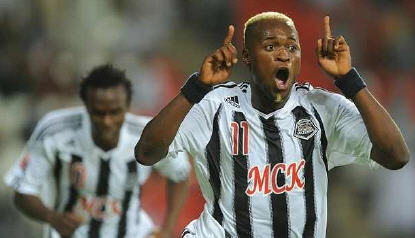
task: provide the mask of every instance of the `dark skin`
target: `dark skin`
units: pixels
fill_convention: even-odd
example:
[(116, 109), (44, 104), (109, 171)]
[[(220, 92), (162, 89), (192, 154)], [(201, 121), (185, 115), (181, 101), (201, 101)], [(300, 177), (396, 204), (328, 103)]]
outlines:
[[(93, 140), (96, 145), (105, 151), (107, 151), (117, 147), (119, 138), (120, 130), (124, 122), (126, 113), (129, 109), (129, 104), (126, 89), (121, 85), (105, 88), (88, 88), (85, 104), (91, 121), (91, 131)], [(23, 213), (36, 220), (48, 223), (64, 237), (70, 237), (83, 222), (82, 217), (73, 212), (60, 212), (47, 208), (37, 196), (23, 194), (15, 192), (14, 201), (16, 205)], [(167, 214), (160, 229), (153, 234), (158, 236), (156, 237), (165, 238), (173, 237), (175, 222), (178, 217), (188, 185), (188, 179), (177, 183), (169, 180), (167, 188), (168, 196)]]
[(96, 145), (106, 151), (114, 148), (117, 146), (119, 138), (120, 130), (125, 119), (125, 115), (129, 109), (129, 104), (127, 101), (127, 95), (123, 86), (119, 85), (119, 86), (108, 88), (88, 88), (85, 105), (88, 111), (91, 122), (91, 127), (92, 137)]
[[(301, 59), (301, 51), (297, 31), (283, 22), (279, 21), (262, 21), (254, 24), (251, 31), (250, 36), (259, 36), (257, 37), (247, 37), (246, 42), (247, 47), (243, 51), (243, 62), (248, 66), (250, 71), (251, 85), (253, 91), (251, 101), (252, 105), (261, 112), (268, 113), (272, 112), (284, 106), (289, 97), (289, 93), (291, 88), (297, 79), (300, 71)], [(287, 68), (289, 73), (285, 82), (277, 77), (277, 72), (282, 68)]]
[[(298, 34), (295, 27), (277, 19), (268, 19), (255, 23), (254, 30), (247, 36), (248, 42), (243, 51), (243, 62), (248, 66), (252, 85), (252, 92), (251, 103), (255, 108), (264, 113), (272, 112), (284, 106), (289, 96), (289, 92), (299, 73), (301, 53), (299, 49)], [(373, 146), (371, 159), (388, 169), (400, 169), (409, 161), (409, 150), (398, 127), (388, 113), (373, 96), (366, 87), (359, 91), (352, 99), (361, 114)], [(146, 126), (135, 150), (136, 159), (140, 163), (147, 165), (154, 164), (166, 155), (169, 145), (173, 140), (181, 123), (193, 105), (183, 95), (179, 94)], [(332, 38), (328, 15), (323, 21), (323, 38), (318, 40), (316, 52), (319, 65), (325, 72), (335, 79), (344, 76), (352, 69), (350, 50), (343, 36)], [(233, 65), (237, 63), (237, 53), (235, 47), (231, 44), (234, 33), (234, 26), (229, 26), (228, 32), (221, 47), (206, 57), (201, 66), (199, 80), (207, 85), (214, 85), (224, 82), (230, 77)], [(282, 66), (288, 68), (289, 72), (288, 80), (284, 82), (275, 77), (275, 70)], [(294, 51), (290, 46), (298, 46)]]

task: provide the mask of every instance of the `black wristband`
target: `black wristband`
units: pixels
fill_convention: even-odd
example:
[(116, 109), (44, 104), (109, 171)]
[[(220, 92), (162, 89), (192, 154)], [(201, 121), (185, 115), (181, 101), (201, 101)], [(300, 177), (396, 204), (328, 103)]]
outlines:
[(352, 68), (347, 74), (335, 80), (335, 85), (339, 88), (346, 98), (351, 98), (355, 96), (360, 90), (366, 87), (366, 84), (361, 77), (355, 68)]
[(212, 90), (212, 87), (204, 84), (200, 81), (198, 80), (199, 74), (198, 72), (194, 72), (188, 79), (181, 89), (181, 93), (192, 103), (198, 103), (202, 100), (204, 96)]

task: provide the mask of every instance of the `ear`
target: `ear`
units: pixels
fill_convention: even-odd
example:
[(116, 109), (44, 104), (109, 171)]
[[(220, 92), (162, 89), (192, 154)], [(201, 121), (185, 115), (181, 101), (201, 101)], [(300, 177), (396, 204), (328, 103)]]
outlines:
[(248, 66), (250, 65), (251, 61), (248, 51), (245, 47), (242, 52), (242, 61)]

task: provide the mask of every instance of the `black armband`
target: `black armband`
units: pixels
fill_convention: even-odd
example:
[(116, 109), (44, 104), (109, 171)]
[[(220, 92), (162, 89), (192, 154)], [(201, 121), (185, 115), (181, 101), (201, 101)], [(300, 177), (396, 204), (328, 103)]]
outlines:
[(347, 74), (335, 80), (335, 85), (339, 88), (346, 98), (351, 98), (355, 96), (360, 90), (366, 87), (366, 84), (361, 77), (355, 68), (353, 67)]
[(181, 89), (181, 92), (184, 96), (187, 99), (192, 103), (198, 103), (202, 100), (204, 96), (212, 90), (212, 87), (204, 84), (200, 81), (198, 80), (199, 76), (199, 72), (194, 72), (188, 79)]

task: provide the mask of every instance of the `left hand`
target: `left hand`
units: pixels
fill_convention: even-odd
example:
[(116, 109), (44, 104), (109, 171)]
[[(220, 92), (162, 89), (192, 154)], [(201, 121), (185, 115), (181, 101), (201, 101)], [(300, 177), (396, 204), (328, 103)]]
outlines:
[(350, 49), (343, 36), (340, 36), (335, 39), (331, 36), (331, 31), (329, 23), (329, 16), (324, 16), (324, 35), (323, 39), (318, 39), (316, 51), (319, 65), (323, 68), (323, 70), (331, 76), (337, 78), (342, 76), (348, 73), (351, 69), (351, 58)]

